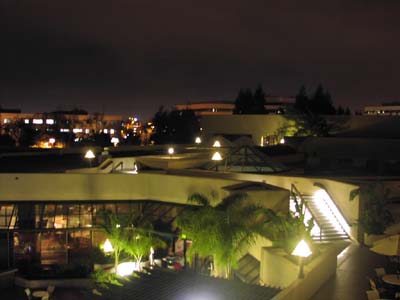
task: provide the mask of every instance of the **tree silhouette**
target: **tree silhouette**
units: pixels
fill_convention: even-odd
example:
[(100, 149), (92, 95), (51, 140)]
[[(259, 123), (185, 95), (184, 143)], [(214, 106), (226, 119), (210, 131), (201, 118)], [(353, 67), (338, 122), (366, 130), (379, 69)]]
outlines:
[(244, 89), (240, 89), (237, 97), (235, 103), (234, 114), (266, 114), (265, 105), (265, 93), (260, 83), (256, 89), (254, 93), (248, 88)]

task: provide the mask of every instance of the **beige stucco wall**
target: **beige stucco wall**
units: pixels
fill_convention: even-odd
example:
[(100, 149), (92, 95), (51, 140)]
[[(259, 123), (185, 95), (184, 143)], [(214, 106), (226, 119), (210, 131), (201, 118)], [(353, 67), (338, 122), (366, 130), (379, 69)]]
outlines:
[[(312, 297), (329, 278), (335, 274), (337, 263), (337, 256), (339, 249), (334, 247), (329, 247), (308, 264), (304, 266), (305, 277), (302, 279), (298, 279), (297, 277), (299, 270), (299, 266), (293, 269), (285, 268), (289, 273), (281, 273), (283, 277), (292, 278), (292, 282), (283, 290), (275, 296), (272, 300), (305, 300), (312, 299)], [(277, 269), (280, 266), (276, 265)], [(285, 281), (289, 283), (289, 280)]]
[[(26, 200), (45, 201), (60, 201), (117, 200), (148, 200), (161, 201), (173, 203), (186, 204), (189, 195), (196, 192), (201, 193), (217, 201), (223, 198), (230, 193), (222, 187), (238, 184), (237, 180), (206, 177), (168, 175), (158, 173), (122, 174), (27, 174), (20, 174), (0, 174), (0, 201), (22, 201)], [(268, 190), (254, 193), (248, 193), (249, 201), (262, 201), (264, 206), (276, 209), (287, 209), (289, 198), (288, 191), (278, 189), (272, 191)]]
[(201, 125), (203, 129), (203, 133), (207, 139), (216, 134), (251, 134), (253, 140), (256, 144), (260, 144), (261, 138), (262, 136), (274, 134), (278, 129), (284, 126), (287, 122), (286, 118), (281, 115), (226, 115), (222, 116), (202, 116)]

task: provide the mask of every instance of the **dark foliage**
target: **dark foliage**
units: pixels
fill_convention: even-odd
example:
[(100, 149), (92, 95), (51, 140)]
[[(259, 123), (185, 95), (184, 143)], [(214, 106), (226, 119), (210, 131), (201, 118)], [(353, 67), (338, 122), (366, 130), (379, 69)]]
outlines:
[(235, 103), (234, 114), (266, 114), (265, 105), (265, 93), (261, 85), (259, 84), (256, 89), (254, 95), (250, 88), (244, 89), (240, 89), (237, 97)]
[(197, 118), (192, 110), (172, 111), (169, 112), (162, 107), (160, 107), (158, 111), (155, 115), (152, 121), (155, 127), (155, 131), (152, 136), (152, 140), (154, 140), (156, 144), (163, 144), (172, 143), (179, 144), (192, 143), (195, 137), (200, 131), (200, 126), (199, 122)]

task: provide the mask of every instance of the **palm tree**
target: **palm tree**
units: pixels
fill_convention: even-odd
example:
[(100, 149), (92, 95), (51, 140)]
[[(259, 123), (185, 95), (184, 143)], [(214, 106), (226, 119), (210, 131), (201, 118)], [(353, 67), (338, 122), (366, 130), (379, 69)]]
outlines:
[(177, 219), (177, 224), (188, 239), (192, 240), (192, 245), (189, 250), (188, 254), (190, 258), (194, 254), (204, 257), (213, 256), (216, 274), (228, 278), (232, 276), (232, 271), (236, 266), (241, 253), (245, 247), (255, 242), (257, 233), (261, 232), (263, 221), (262, 208), (256, 205), (245, 203), (247, 196), (244, 194), (233, 194), (225, 198), (216, 206), (212, 206), (210, 200), (205, 196), (199, 193), (196, 193), (189, 196), (188, 201), (193, 204), (197, 204), (198, 207), (186, 209)]
[(129, 225), (130, 221), (129, 217), (118, 216), (110, 211), (103, 211), (104, 223), (102, 226), (105, 231), (107, 236), (111, 243), (113, 248), (114, 260), (114, 264), (115, 272), (117, 271), (117, 267), (119, 263), (119, 259), (122, 252), (125, 247), (126, 239), (127, 241), (127, 236), (125, 228)]
[(145, 228), (132, 227), (127, 229), (127, 239), (125, 243), (123, 248), (126, 253), (134, 258), (139, 269), (141, 269), (141, 264), (142, 258), (150, 253), (151, 246), (153, 249), (160, 248), (165, 248), (166, 244), (163, 240), (155, 236), (150, 228), (145, 229)]

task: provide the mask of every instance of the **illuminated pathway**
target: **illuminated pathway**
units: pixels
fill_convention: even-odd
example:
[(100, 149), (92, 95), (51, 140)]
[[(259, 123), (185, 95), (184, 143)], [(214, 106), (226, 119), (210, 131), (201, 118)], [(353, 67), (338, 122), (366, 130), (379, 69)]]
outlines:
[(367, 247), (352, 244), (344, 250), (338, 260), (338, 265), (336, 275), (329, 280), (311, 299), (314, 300), (344, 300), (367, 299), (365, 291), (369, 289), (369, 284), (366, 278), (367, 277), (375, 278), (374, 268), (385, 266), (388, 262), (386, 257), (371, 252)]

